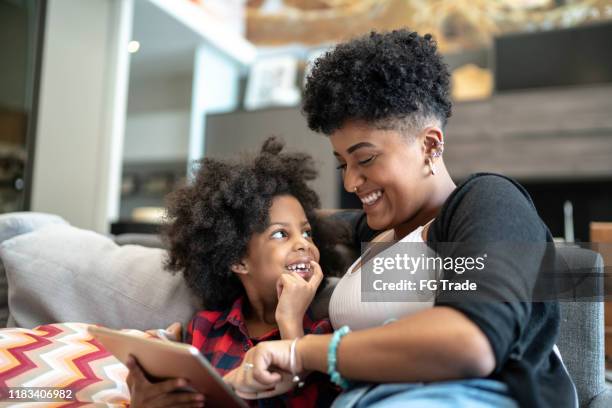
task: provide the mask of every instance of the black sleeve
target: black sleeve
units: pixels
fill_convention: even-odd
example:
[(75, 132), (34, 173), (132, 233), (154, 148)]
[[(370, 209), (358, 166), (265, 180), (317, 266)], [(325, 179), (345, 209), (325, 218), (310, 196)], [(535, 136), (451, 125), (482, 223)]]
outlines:
[(496, 358), (496, 368), (500, 369), (519, 344), (519, 340), (529, 321), (533, 305), (528, 300), (537, 281), (546, 245), (550, 235), (546, 227), (540, 219), (530, 199), (521, 186), (501, 176), (485, 175), (466, 182), (451, 195), (429, 231), (428, 240), (441, 257), (478, 257), (489, 251), (483, 271), (469, 271), (459, 274), (454, 271), (444, 270), (444, 279), (475, 282), (477, 286), (475, 294), (445, 290), (437, 292), (436, 305), (451, 307), (463, 313), (480, 328), (489, 340)]

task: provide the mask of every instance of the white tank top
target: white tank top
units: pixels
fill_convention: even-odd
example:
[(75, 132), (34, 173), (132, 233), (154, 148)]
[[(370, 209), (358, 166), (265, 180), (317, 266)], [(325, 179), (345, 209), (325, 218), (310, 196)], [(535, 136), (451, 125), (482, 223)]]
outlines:
[[(389, 321), (432, 307), (435, 300), (419, 301), (415, 294), (415, 300), (400, 302), (361, 302), (361, 279), (360, 274), (361, 256), (353, 264), (337, 284), (330, 299), (329, 312), (331, 322), (334, 328), (339, 328), (347, 324), (353, 331), (382, 325)], [(422, 225), (398, 242), (423, 242), (422, 235)]]

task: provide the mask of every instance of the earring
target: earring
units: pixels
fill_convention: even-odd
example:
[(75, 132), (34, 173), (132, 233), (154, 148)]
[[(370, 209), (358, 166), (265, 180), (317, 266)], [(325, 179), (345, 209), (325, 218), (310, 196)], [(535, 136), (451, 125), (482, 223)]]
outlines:
[(442, 141), (437, 141), (432, 149), (431, 157), (428, 160), (429, 167), (432, 175), (436, 175), (436, 171), (434, 162), (434, 158), (436, 158), (441, 157), (444, 150), (444, 142)]
[(444, 150), (444, 142), (442, 141), (436, 143), (435, 148), (432, 153), (432, 157), (441, 157)]
[(354, 193), (357, 193), (358, 192), (358, 188), (356, 185), (354, 188)]

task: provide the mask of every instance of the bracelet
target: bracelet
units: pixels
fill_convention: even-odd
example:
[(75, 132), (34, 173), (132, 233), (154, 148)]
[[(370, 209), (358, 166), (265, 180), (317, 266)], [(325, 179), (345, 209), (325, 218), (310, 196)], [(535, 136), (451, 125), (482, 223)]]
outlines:
[(292, 342), (290, 348), (290, 369), (292, 376), (292, 382), (297, 384), (298, 388), (299, 388), (303, 387), (304, 383), (304, 382), (299, 376), (296, 372), (295, 365), (296, 367), (296, 345), (299, 338), (295, 338)]
[(342, 338), (343, 337), (350, 332), (350, 328), (348, 326), (344, 326), (334, 332), (331, 340), (328, 347), (328, 373), (332, 382), (344, 389), (349, 388), (350, 382), (342, 377), (340, 373), (337, 370), (337, 349)]

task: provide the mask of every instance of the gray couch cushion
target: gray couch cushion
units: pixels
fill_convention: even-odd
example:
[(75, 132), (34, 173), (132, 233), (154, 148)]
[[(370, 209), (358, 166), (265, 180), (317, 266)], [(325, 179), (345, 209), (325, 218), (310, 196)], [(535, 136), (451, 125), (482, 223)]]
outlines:
[(165, 250), (129, 245), (120, 247), (107, 237), (93, 232), (79, 229), (66, 225), (49, 225), (28, 234), (21, 235), (5, 242), (0, 245), (0, 255), (4, 262), (9, 283), (9, 307), (11, 315), (10, 325), (29, 328), (42, 324), (57, 322), (77, 322), (96, 323), (115, 328), (151, 329), (164, 327), (175, 321), (186, 323), (199, 308), (199, 302), (192, 297), (181, 275), (172, 275), (163, 269), (163, 262), (166, 255)]
[[(560, 302), (560, 313), (561, 317), (559, 337), (557, 343), (563, 357), (564, 362), (576, 386), (581, 407), (589, 406), (590, 401), (606, 390), (604, 364), (604, 342), (603, 303), (599, 299), (591, 301), (569, 302)], [(603, 260), (598, 253), (585, 249), (570, 247), (560, 247), (557, 252), (565, 261), (570, 271), (575, 273), (580, 272), (588, 273), (603, 272)]]
[[(42, 213), (24, 212), (17, 212), (0, 215), (0, 243), (19, 235), (30, 232), (47, 225), (52, 224), (68, 224), (64, 219), (56, 215)], [(0, 327), (4, 327), (9, 317), (8, 302), (8, 284), (5, 272), (4, 265), (0, 261)]]

